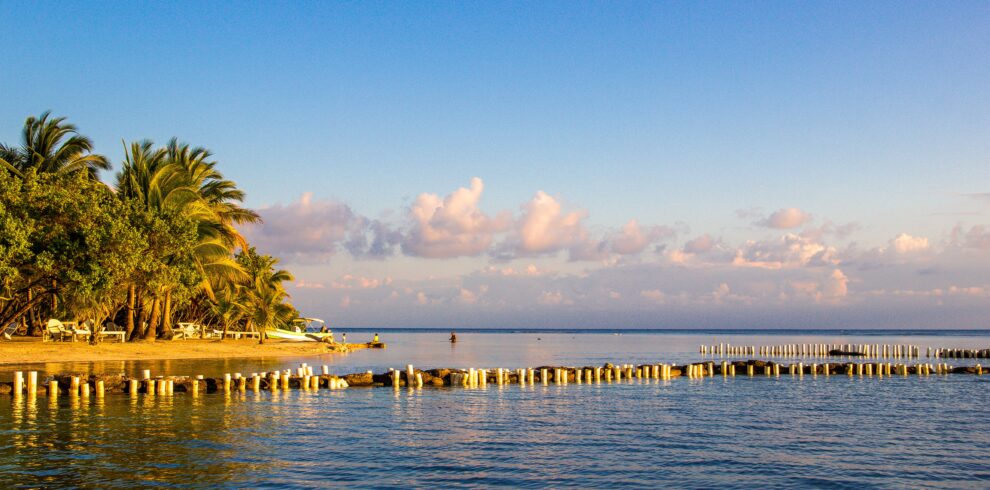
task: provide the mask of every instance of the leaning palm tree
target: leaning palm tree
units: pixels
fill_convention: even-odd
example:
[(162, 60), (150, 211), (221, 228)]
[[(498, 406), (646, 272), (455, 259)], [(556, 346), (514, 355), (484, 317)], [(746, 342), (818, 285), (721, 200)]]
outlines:
[(111, 166), (106, 157), (93, 153), (93, 144), (89, 138), (79, 134), (75, 125), (66, 123), (64, 117), (50, 117), (50, 112), (46, 112), (37, 118), (31, 116), (26, 119), (22, 133), (21, 148), (4, 147), (0, 148), (0, 165), (15, 174), (22, 177), (29, 168), (39, 173), (66, 173), (85, 171), (95, 180), (99, 170), (108, 170)]

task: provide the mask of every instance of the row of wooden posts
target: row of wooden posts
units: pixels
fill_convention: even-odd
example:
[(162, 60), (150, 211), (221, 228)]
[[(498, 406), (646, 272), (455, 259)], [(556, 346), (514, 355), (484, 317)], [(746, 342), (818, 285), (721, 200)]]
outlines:
[[(838, 344), (816, 343), (769, 345), (755, 346), (739, 346), (726, 343), (708, 345), (700, 345), (699, 352), (703, 355), (722, 356), (735, 356), (758, 355), (766, 357), (821, 357), (852, 356), (868, 358), (921, 358), (921, 347), (916, 345), (882, 344)], [(985, 356), (970, 355), (965, 357), (990, 357), (990, 350), (968, 351), (959, 351), (948, 349), (934, 349), (927, 347), (926, 357), (964, 357), (946, 355), (951, 352), (985, 353)]]
[[(983, 366), (954, 367), (944, 363), (895, 364), (888, 362), (858, 363), (793, 363), (788, 365), (762, 361), (741, 361), (729, 362), (724, 360), (719, 363), (708, 361), (679, 366), (674, 364), (614, 365), (609, 364), (599, 367), (550, 367), (507, 369), (416, 370), (410, 363), (405, 370), (391, 369), (387, 374), (375, 376), (370, 372), (340, 376), (329, 374), (329, 366), (323, 366), (322, 375), (314, 375), (312, 366), (303, 364), (297, 369), (243, 376), (239, 373), (226, 373), (220, 378), (188, 377), (151, 377), (151, 370), (144, 370), (140, 378), (120, 378), (116, 384), (118, 392), (125, 392), (133, 396), (144, 394), (173, 395), (176, 390), (196, 395), (201, 392), (261, 391), (266, 390), (275, 391), (296, 388), (308, 390), (348, 388), (350, 384), (343, 378), (363, 379), (359, 385), (368, 386), (390, 385), (397, 389), (402, 386), (422, 388), (426, 377), (433, 386), (483, 387), (490, 383), (498, 385), (513, 384), (527, 385), (542, 384), (596, 383), (638, 379), (669, 380), (676, 377), (698, 378), (716, 376), (733, 377), (739, 374), (749, 376), (780, 376), (782, 372), (793, 376), (814, 375), (906, 376), (912, 374), (923, 376), (934, 374), (983, 374)], [(104, 379), (83, 380), (80, 376), (69, 376), (66, 394), (87, 397), (92, 393), (102, 398), (107, 391)], [(39, 390), (38, 371), (16, 371), (11, 392), (15, 397), (23, 395), (36, 396)], [(61, 393), (58, 379), (47, 380), (47, 395), (56, 397)]]

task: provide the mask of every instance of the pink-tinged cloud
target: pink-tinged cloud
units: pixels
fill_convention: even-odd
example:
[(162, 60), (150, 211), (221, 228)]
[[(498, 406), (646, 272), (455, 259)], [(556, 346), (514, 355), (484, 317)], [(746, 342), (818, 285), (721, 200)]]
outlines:
[(509, 229), (511, 219), (508, 213), (502, 213), (492, 219), (477, 207), (484, 189), (484, 184), (480, 178), (472, 178), (469, 188), (460, 188), (441, 199), (438, 195), (429, 193), (420, 194), (410, 208), (409, 216), (412, 224), (407, 234), (402, 241), (402, 249), (408, 255), (429, 258), (448, 258), (464, 256), (476, 256), (488, 251), (492, 243), (494, 234)]
[(754, 223), (755, 225), (775, 229), (789, 229), (799, 227), (811, 220), (811, 215), (797, 208), (783, 208), (772, 213), (767, 217)]
[(615, 253), (622, 255), (634, 255), (642, 253), (646, 248), (652, 244), (668, 239), (674, 238), (677, 234), (672, 228), (659, 226), (652, 226), (642, 227), (634, 218), (624, 225), (620, 231), (612, 235), (608, 240), (610, 243), (610, 250)]
[(982, 225), (973, 226), (969, 230), (965, 230), (961, 225), (956, 225), (951, 232), (951, 244), (957, 247), (967, 248), (979, 250), (990, 250), (990, 228)]
[(835, 249), (804, 235), (787, 234), (773, 240), (757, 241), (749, 241), (737, 250), (732, 263), (736, 266), (775, 269), (810, 266), (821, 266), (834, 265), (840, 263)]
[(355, 235), (363, 234), (364, 221), (345, 204), (336, 201), (314, 199), (312, 193), (307, 192), (301, 195), (300, 200), (286, 205), (278, 204), (258, 210), (264, 224), (244, 226), (243, 231), (249, 242), (262, 252), (282, 257), (289, 260), (300, 258), (325, 258), (336, 254), (342, 244)]
[(705, 233), (685, 243), (683, 250), (684, 253), (695, 254), (704, 254), (712, 251), (719, 242), (719, 240), (715, 239), (709, 234)]
[(383, 280), (346, 274), (331, 283), (331, 287), (335, 289), (375, 289), (383, 285), (390, 285), (392, 281), (391, 277), (387, 277)]
[(530, 202), (526, 203), (523, 207), (523, 213), (517, 224), (518, 240), (518, 250), (526, 254), (540, 254), (554, 252), (576, 245), (587, 239), (587, 232), (582, 224), (582, 220), (586, 218), (587, 214), (584, 210), (568, 212), (563, 212), (561, 203), (555, 198), (539, 190)]

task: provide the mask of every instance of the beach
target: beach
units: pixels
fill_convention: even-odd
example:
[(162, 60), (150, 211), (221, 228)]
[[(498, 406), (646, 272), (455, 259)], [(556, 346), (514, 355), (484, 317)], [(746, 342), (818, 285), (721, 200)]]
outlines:
[[(84, 342), (41, 342), (40, 339), (15, 337), (14, 341), (0, 342), (0, 365), (31, 363), (149, 360), (210, 359), (292, 357), (321, 355), (344, 349), (317, 342), (291, 342), (268, 340), (263, 345), (252, 339), (227, 339), (222, 341), (193, 339), (166, 341), (118, 343), (104, 342), (94, 346)], [(363, 349), (365, 344), (347, 344), (347, 350)]]

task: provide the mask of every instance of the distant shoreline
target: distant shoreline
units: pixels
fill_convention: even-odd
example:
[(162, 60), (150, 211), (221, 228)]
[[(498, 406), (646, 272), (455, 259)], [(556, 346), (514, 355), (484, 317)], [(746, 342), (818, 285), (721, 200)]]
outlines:
[(813, 328), (809, 329), (797, 329), (793, 328), (781, 329), (770, 328), (762, 329), (726, 328), (713, 329), (703, 328), (694, 329), (688, 328), (526, 328), (442, 327), (344, 327), (339, 325), (334, 327), (335, 331), (342, 332), (367, 333), (447, 333), (453, 332), (462, 333), (484, 333), (505, 334), (509, 333), (536, 334), (673, 334), (700, 335), (706, 334), (721, 335), (789, 335), (831, 335), (864, 336), (990, 336), (990, 329), (830, 329)]

